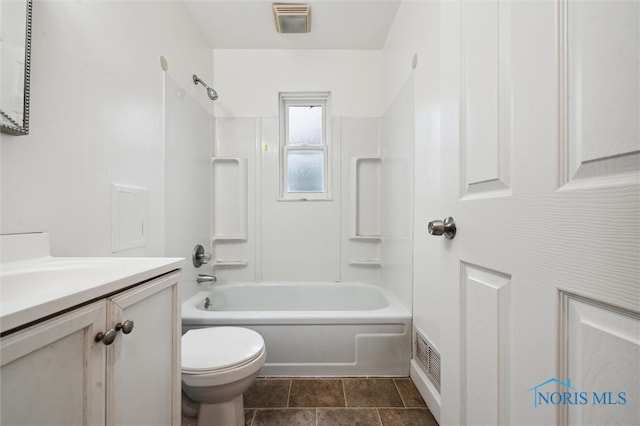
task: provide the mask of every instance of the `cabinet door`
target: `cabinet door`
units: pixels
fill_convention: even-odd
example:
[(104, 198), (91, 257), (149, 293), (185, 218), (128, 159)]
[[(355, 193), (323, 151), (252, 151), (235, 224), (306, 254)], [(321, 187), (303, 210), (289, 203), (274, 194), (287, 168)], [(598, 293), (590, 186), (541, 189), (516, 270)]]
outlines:
[(105, 344), (94, 342), (94, 335), (105, 330), (106, 310), (106, 301), (101, 301), (56, 317), (0, 339), (1, 391), (0, 425), (99, 425), (105, 423)]
[(177, 287), (179, 272), (149, 282), (112, 297), (108, 305), (108, 315), (110, 327), (126, 321), (133, 321), (134, 327), (128, 335), (121, 330), (107, 355), (107, 425), (167, 425), (180, 423), (181, 374), (179, 345), (180, 339), (180, 301)]

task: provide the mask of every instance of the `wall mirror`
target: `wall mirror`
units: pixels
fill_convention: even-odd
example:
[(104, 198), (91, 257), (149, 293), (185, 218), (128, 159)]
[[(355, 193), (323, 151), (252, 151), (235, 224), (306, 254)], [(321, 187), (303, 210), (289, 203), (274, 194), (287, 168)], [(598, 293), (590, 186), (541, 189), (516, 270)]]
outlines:
[(0, 132), (16, 135), (27, 135), (29, 130), (29, 97), (32, 9), (32, 0), (0, 0)]

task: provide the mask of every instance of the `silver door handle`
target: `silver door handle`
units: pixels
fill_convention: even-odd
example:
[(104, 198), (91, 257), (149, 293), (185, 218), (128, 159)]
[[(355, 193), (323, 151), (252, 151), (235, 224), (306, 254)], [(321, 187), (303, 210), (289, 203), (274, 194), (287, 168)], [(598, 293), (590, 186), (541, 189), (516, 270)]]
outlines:
[(429, 222), (428, 227), (428, 233), (431, 235), (437, 236), (444, 235), (448, 239), (453, 239), (455, 236), (457, 231), (455, 222), (452, 217), (448, 217), (443, 220), (436, 220)]

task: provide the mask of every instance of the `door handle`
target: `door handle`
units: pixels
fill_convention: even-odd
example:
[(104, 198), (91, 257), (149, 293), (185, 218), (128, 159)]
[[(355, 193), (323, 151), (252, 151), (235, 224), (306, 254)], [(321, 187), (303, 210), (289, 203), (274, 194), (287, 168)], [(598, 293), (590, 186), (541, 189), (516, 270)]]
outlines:
[(428, 227), (428, 233), (431, 235), (437, 236), (444, 235), (448, 239), (454, 239), (457, 230), (455, 221), (452, 217), (448, 217), (443, 220), (436, 220), (429, 222)]

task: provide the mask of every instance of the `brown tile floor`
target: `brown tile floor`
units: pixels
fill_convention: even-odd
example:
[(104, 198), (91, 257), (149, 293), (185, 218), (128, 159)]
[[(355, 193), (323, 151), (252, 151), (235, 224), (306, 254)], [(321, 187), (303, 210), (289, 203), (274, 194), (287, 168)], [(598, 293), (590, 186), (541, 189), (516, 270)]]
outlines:
[(259, 378), (244, 395), (245, 413), (245, 425), (250, 426), (386, 426), (433, 426), (437, 424), (411, 380), (406, 378)]

